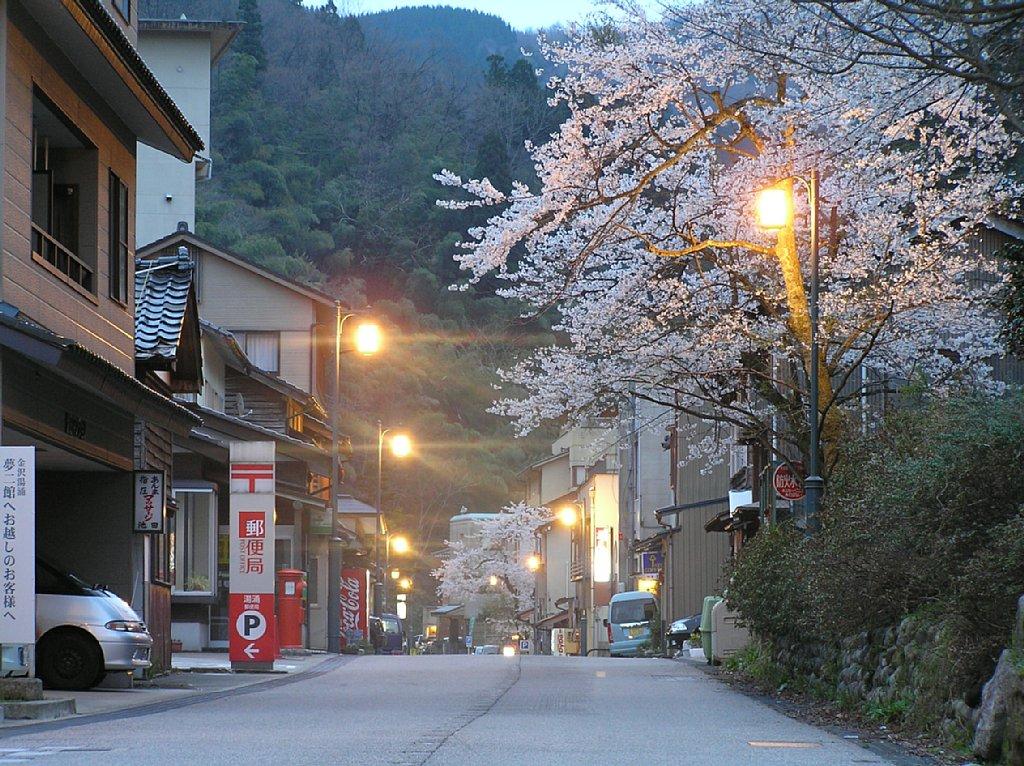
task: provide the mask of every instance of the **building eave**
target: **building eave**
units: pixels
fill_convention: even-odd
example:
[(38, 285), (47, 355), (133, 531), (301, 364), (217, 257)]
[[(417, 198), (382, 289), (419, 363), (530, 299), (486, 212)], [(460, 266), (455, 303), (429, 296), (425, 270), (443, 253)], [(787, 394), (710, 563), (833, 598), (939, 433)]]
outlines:
[(139, 34), (158, 33), (204, 35), (210, 38), (211, 50), (210, 65), (214, 65), (226, 51), (236, 36), (244, 26), (244, 22), (236, 21), (221, 21), (205, 20), (144, 18), (139, 20)]
[(189, 163), (204, 146), (202, 139), (142, 59), (138, 51), (100, 0), (22, 0), (22, 6), (100, 96), (114, 111), (137, 140)]

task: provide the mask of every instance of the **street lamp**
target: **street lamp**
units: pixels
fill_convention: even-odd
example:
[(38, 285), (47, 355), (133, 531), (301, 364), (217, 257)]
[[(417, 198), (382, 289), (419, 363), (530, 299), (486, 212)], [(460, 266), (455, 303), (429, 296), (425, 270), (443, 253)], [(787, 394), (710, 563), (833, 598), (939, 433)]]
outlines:
[(410, 437), (405, 434), (395, 434), (390, 441), (390, 450), (395, 457), (401, 458), (408, 457), (412, 451), (412, 443)]
[(390, 576), (392, 580), (396, 580), (396, 581), (400, 579), (401, 575), (400, 571), (397, 569), (392, 569), (390, 572)]
[(489, 584), (491, 587), (495, 587), (498, 585), (499, 579), (496, 575), (489, 575)]
[(411, 548), (408, 538), (402, 535), (397, 535), (391, 539), (391, 549), (394, 553), (402, 555), (409, 553)]
[(590, 616), (587, 609), (588, 603), (587, 594), (592, 583), (592, 579), (588, 561), (590, 550), (590, 541), (587, 526), (586, 505), (582, 502), (577, 500), (566, 504), (559, 509), (556, 515), (560, 523), (569, 529), (576, 541), (576, 548), (581, 576), (586, 583), (582, 597), (576, 600), (583, 603), (583, 607), (576, 606), (576, 614), (579, 624), (581, 644), (581, 654), (586, 655), (587, 649), (587, 626), (585, 616)]
[[(356, 314), (343, 312), (341, 302), (335, 300), (335, 333), (332, 426), (331, 475), (330, 485), (331, 501), (331, 536), (328, 553), (327, 620), (327, 647), (329, 652), (341, 653), (340, 598), (341, 554), (338, 539), (338, 524), (337, 501), (340, 484), (340, 424), (340, 364), (344, 323)], [(355, 335), (355, 350), (366, 357), (377, 352), (381, 345), (381, 332), (379, 326), (370, 322), (363, 322), (357, 328)]]
[[(821, 498), (824, 490), (824, 481), (820, 469), (820, 452), (821, 424), (819, 398), (819, 360), (818, 337), (819, 301), (819, 240), (818, 225), (819, 181), (817, 169), (811, 169), (807, 178), (792, 175), (789, 180), (800, 181), (806, 189), (809, 204), (810, 264), (811, 277), (809, 304), (810, 332), (809, 395), (808, 410), (809, 432), (809, 470), (805, 482), (805, 509), (807, 530), (814, 533), (819, 527)], [(793, 208), (791, 196), (788, 190), (777, 185), (760, 191), (755, 203), (758, 224), (764, 228), (777, 230), (793, 226)]]
[(399, 581), (398, 585), (400, 589), (404, 591), (408, 591), (412, 589), (413, 583), (410, 577), (402, 577)]
[(371, 322), (364, 322), (357, 327), (355, 334), (354, 342), (356, 350), (361, 354), (365, 356), (376, 354), (380, 349), (382, 345), (382, 333), (379, 325)]
[(537, 572), (541, 568), (542, 562), (540, 556), (534, 553), (527, 556), (525, 563), (528, 570), (532, 572)]
[[(386, 595), (386, 582), (382, 575), (381, 563), (380, 540), (383, 534), (382, 491), (382, 473), (385, 436), (393, 431), (389, 428), (385, 429), (382, 425), (382, 421), (378, 420), (377, 459), (376, 528), (374, 551), (374, 606), (378, 613), (383, 612)], [(406, 458), (412, 453), (412, 442), (408, 434), (396, 433), (390, 439), (389, 447), (393, 456), (397, 458)], [(389, 564), (391, 545), (388, 545), (384, 554)]]

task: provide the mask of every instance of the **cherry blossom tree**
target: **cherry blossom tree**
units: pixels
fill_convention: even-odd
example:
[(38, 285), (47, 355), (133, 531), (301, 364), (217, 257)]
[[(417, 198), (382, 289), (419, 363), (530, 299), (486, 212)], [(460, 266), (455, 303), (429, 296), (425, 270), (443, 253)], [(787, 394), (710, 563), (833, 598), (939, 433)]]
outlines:
[[(818, 34), (808, 39), (796, 37), (786, 57), (791, 64), (840, 71), (853, 64), (914, 71), (918, 79), (939, 75), (951, 83), (960, 80), (978, 85), (1017, 133), (1024, 133), (1024, 3), (1019, 0), (974, 3), (936, 2), (929, 0), (794, 0), (820, 24)], [(757, 38), (740, 29), (719, 28), (736, 44), (755, 43)], [(822, 46), (822, 38), (828, 39), (828, 47)]]
[(484, 604), (488, 621), (501, 631), (512, 632), (520, 626), (517, 615), (533, 607), (535, 575), (527, 566), (527, 557), (535, 550), (535, 533), (554, 518), (547, 508), (518, 503), (508, 505), (490, 518), (479, 521), (477, 534), (464, 541), (447, 542), (441, 565), (431, 573), (439, 581), (438, 596), (445, 603)]
[[(794, 65), (790, 55), (796, 44), (827, 58), (831, 29), (796, 5), (774, 12), (755, 0), (718, 0), (685, 6), (669, 23), (647, 18), (639, 8), (622, 3), (625, 18), (599, 28), (578, 28), (563, 42), (546, 44), (544, 54), (566, 72), (550, 81), (553, 102), (564, 104), (570, 116), (545, 145), (531, 146), (540, 188), (496, 189), (487, 179), (465, 180), (448, 171), (438, 181), (459, 191), (443, 206), (494, 208), (487, 225), (472, 230), (457, 257), (471, 281), (493, 273), (504, 282), (503, 295), (526, 303), (532, 311), (555, 310), (561, 342), (520, 361), (505, 377), (526, 394), (503, 398), (495, 405), (525, 432), (547, 419), (576, 419), (612, 408), (631, 392), (685, 412), (705, 435), (690, 438), (691, 457), (715, 458), (736, 434), (783, 458), (805, 453), (810, 324), (806, 284), (808, 210), (801, 182), (815, 169), (821, 176), (820, 398), (828, 468), (840, 457), (844, 433), (862, 420), (868, 398), (919, 384), (938, 394), (961, 390), (996, 392), (986, 361), (1001, 352), (991, 294), (1003, 283), (997, 268), (979, 256), (970, 239), (991, 213), (1008, 207), (1019, 190), (1005, 172), (1006, 158), (1017, 150), (1000, 114), (976, 85), (959, 78), (850, 62), (843, 68)], [(753, 212), (756, 192), (771, 185), (783, 189), (794, 202), (794, 221), (777, 232), (758, 229)], [(707, 432), (708, 420), (724, 428)]]

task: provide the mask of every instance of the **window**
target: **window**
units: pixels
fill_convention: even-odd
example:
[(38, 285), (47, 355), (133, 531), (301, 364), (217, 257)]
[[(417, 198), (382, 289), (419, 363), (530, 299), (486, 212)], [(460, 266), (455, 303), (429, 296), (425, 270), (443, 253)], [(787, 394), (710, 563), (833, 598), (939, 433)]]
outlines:
[(237, 341), (249, 359), (254, 365), (262, 370), (275, 373), (279, 371), (279, 356), (280, 332), (263, 332), (234, 332)]
[(113, 5), (125, 22), (130, 22), (130, 12), (131, 0), (112, 0)]
[(109, 210), (108, 243), (110, 297), (123, 304), (128, 304), (129, 250), (129, 231), (128, 188), (114, 173), (110, 171), (108, 189), (109, 199), (108, 206)]
[(97, 241), (96, 212), (98, 205), (97, 151), (80, 130), (40, 90), (33, 93), (32, 110), (31, 246), (33, 259), (56, 277), (78, 291), (91, 296), (94, 291)]
[(216, 493), (211, 489), (205, 490), (175, 490), (174, 495), (179, 508), (171, 525), (171, 582), (174, 593), (213, 595), (216, 575)]
[(170, 582), (170, 572), (169, 549), (171, 536), (167, 533), (149, 534), (151, 549), (151, 581), (165, 584)]

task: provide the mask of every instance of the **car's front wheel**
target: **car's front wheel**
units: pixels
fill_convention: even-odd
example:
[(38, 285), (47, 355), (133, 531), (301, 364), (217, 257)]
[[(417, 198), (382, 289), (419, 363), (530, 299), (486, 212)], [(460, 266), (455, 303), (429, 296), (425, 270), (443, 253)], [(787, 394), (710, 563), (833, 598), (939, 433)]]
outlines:
[(99, 647), (93, 639), (85, 634), (72, 631), (61, 631), (46, 635), (37, 647), (37, 674), (47, 687), (60, 690), (84, 690), (92, 687), (104, 674), (103, 658)]

